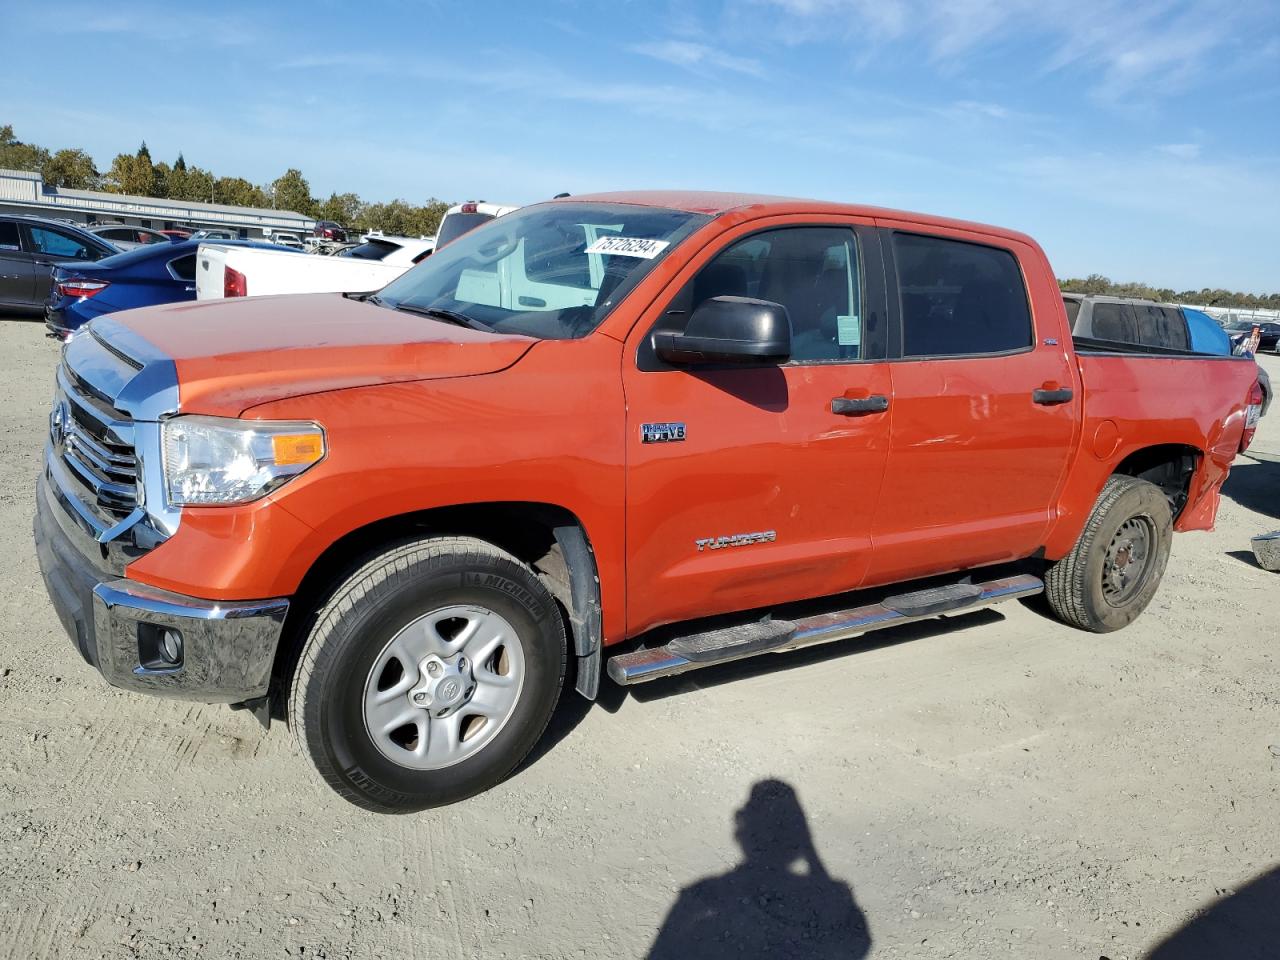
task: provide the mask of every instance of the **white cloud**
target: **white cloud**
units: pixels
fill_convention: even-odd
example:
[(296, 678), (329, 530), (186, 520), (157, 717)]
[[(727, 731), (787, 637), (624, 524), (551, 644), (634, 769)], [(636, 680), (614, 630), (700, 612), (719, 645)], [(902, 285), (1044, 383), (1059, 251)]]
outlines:
[(1190, 160), (1195, 160), (1200, 156), (1201, 148), (1199, 144), (1195, 143), (1172, 143), (1159, 146), (1159, 150), (1164, 153), (1177, 159)]
[(730, 0), (733, 7), (784, 41), (792, 44), (842, 39), (856, 56), (900, 54), (895, 48), (921, 44), (934, 65), (954, 72), (963, 69), (967, 61), (1005, 44), (1023, 51), (1045, 49), (1045, 72), (1055, 72), (1076, 63), (1089, 69), (1082, 71), (1088, 89), (1107, 100), (1157, 97), (1183, 89), (1195, 78), (1212, 70), (1213, 54), (1223, 52), (1254, 28), (1265, 29), (1275, 13), (1268, 0), (1150, 0), (1139, 5), (1126, 0), (879, 0)]
[(685, 68), (710, 67), (756, 76), (763, 75), (762, 65), (757, 60), (736, 56), (701, 43), (679, 40), (667, 40), (633, 45), (629, 49), (634, 52)]

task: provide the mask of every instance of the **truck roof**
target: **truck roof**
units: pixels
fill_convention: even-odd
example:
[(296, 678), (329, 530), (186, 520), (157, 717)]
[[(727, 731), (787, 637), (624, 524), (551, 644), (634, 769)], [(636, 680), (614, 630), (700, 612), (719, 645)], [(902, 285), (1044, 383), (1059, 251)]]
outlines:
[(550, 202), (587, 202), (622, 203), (658, 207), (714, 216), (748, 210), (772, 214), (788, 214), (801, 213), (893, 218), (926, 225), (947, 227), (978, 232), (1039, 246), (1032, 238), (1021, 232), (986, 224), (933, 215), (858, 204), (837, 203), (810, 199), (758, 194), (708, 191), (653, 190), (641, 190), (583, 194), (556, 200)]

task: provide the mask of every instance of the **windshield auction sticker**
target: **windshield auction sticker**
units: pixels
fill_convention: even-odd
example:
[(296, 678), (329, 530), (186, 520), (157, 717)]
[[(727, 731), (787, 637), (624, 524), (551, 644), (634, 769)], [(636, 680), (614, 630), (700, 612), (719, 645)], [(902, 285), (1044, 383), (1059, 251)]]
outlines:
[(589, 254), (607, 254), (648, 259), (652, 259), (659, 255), (669, 244), (670, 242), (650, 239), (630, 238), (619, 236), (600, 237), (584, 251)]

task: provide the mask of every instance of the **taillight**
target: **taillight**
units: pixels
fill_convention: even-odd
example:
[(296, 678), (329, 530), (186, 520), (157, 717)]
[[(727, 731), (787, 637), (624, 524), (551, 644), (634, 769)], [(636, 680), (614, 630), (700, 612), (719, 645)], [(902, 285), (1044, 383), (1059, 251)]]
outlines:
[(466, 202), (461, 205), (460, 209), (460, 213), (473, 214), (478, 212), (478, 206), (476, 202)]
[(1262, 407), (1265, 399), (1265, 395), (1260, 382), (1255, 382), (1251, 390), (1247, 407), (1245, 425), (1240, 448), (1241, 452), (1248, 449), (1254, 437), (1261, 415)]
[(227, 298), (247, 296), (247, 289), (246, 278), (244, 274), (228, 266), (224, 266), (224, 277), (223, 296)]
[(110, 285), (108, 281), (91, 280), (82, 278), (71, 278), (57, 283), (57, 291), (61, 296), (75, 298), (86, 298), (94, 296)]

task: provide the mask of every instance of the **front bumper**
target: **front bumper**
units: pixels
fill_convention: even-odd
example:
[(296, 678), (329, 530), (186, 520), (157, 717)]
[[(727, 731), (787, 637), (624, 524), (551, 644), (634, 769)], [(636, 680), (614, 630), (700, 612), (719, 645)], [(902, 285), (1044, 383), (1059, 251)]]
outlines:
[[(211, 703), (236, 703), (264, 696), (268, 690), (272, 667), (288, 607), (287, 598), (237, 602), (216, 602), (180, 595), (116, 576), (96, 567), (78, 544), (84, 538), (52, 495), (46, 470), (39, 483), (34, 531), (39, 564), (53, 607), (80, 653), (112, 686), (157, 695)], [(182, 659), (178, 665), (164, 665), (150, 652), (164, 629), (178, 632), (182, 639)]]

